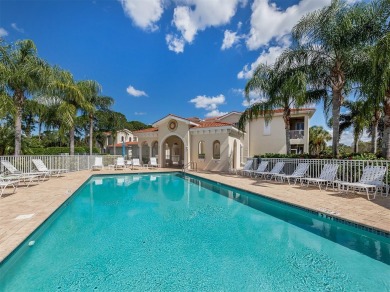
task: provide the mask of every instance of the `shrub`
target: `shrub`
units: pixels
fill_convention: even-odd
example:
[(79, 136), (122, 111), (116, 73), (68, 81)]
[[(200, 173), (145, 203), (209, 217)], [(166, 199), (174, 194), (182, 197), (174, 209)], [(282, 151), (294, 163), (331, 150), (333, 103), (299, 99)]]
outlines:
[[(31, 152), (31, 155), (59, 155), (65, 153), (69, 153), (70, 150), (69, 147), (47, 147), (45, 148), (30, 148)], [(75, 154), (89, 154), (89, 147), (75, 147)], [(93, 149), (93, 153), (99, 153), (99, 151), (95, 146)]]

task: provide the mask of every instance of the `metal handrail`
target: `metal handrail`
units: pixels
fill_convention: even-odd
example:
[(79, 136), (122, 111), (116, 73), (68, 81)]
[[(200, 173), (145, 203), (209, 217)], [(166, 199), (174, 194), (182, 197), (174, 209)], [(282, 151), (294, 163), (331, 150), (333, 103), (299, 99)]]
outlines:
[(189, 170), (187, 169), (195, 170), (196, 173), (197, 171), (197, 162), (191, 161), (189, 162), (185, 165), (183, 165), (182, 170), (184, 172), (187, 170), (185, 169)]

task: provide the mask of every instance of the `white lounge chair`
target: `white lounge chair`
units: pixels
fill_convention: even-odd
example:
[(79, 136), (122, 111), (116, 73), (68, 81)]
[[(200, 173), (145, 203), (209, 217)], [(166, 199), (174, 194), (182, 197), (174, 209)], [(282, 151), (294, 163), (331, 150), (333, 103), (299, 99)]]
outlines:
[(114, 169), (124, 169), (125, 167), (125, 162), (123, 157), (118, 157), (116, 160), (116, 162), (114, 166)]
[(13, 177), (19, 179), (19, 181), (23, 181), (27, 188), (34, 181), (38, 183), (42, 177), (43, 180), (46, 177), (47, 173), (37, 172), (33, 172), (25, 173), (18, 170), (13, 164), (6, 160), (2, 160), (1, 163), (7, 171), (9, 173), (9, 177)]
[(251, 159), (247, 161), (244, 166), (243, 169), (237, 171), (242, 175), (245, 175), (247, 172), (248, 171), (253, 169), (253, 159)]
[(262, 171), (256, 171), (255, 174), (257, 176), (261, 179), (262, 178), (266, 179), (268, 178), (271, 180), (274, 176), (274, 175), (278, 174), (282, 171), (285, 164), (285, 162), (277, 162), (274, 166), (269, 172), (265, 171), (261, 172)]
[(160, 168), (160, 164), (157, 163), (157, 158), (155, 157), (151, 157), (150, 160), (150, 164), (148, 164), (152, 167)]
[(103, 157), (101, 157), (97, 156), (96, 158), (95, 156), (95, 161), (93, 166), (92, 164), (92, 170), (102, 170), (104, 168), (103, 163)]
[(375, 199), (378, 188), (388, 187), (383, 181), (385, 175), (387, 170), (386, 166), (366, 166), (363, 170), (363, 174), (358, 182), (349, 182), (337, 181), (339, 191), (346, 190), (347, 194), (350, 188), (354, 190), (354, 191), (358, 191), (365, 190), (368, 200), (371, 200), (369, 194), (369, 190), (373, 190), (373, 199)]
[(283, 182), (286, 178), (289, 184), (290, 184), (290, 180), (293, 179), (294, 179), (296, 185), (297, 179), (300, 179), (305, 176), (307, 171), (309, 167), (309, 164), (307, 163), (299, 163), (295, 170), (294, 171), (291, 175), (281, 174), (275, 174), (274, 177), (276, 181), (278, 178)]
[(15, 177), (10, 177), (0, 176), (0, 196), (1, 198), (4, 192), (7, 187), (12, 186), (13, 188), (13, 192), (11, 193), (15, 193), (19, 182), (19, 179)]
[(308, 187), (310, 183), (317, 184), (318, 184), (319, 189), (321, 190), (321, 184), (326, 184), (326, 190), (329, 184), (335, 185), (334, 184), (335, 180), (337, 173), (337, 172), (339, 165), (337, 164), (325, 164), (323, 168), (319, 177), (315, 178), (305, 177), (301, 178), (301, 187), (306, 181)]
[(41, 159), (32, 159), (32, 161), (38, 171), (39, 172), (48, 174), (49, 176), (53, 175), (57, 175), (58, 178), (60, 174), (68, 172), (68, 169), (48, 169)]
[(129, 167), (129, 169), (132, 165), (132, 160), (126, 160), (125, 163), (125, 167)]
[(257, 169), (255, 170), (250, 170), (244, 171), (247, 173), (251, 176), (256, 174), (257, 173), (265, 172), (268, 166), (268, 161), (261, 161), (261, 163), (259, 164)]
[(136, 167), (141, 167), (140, 161), (139, 158), (134, 158), (132, 162), (132, 166), (133, 168)]

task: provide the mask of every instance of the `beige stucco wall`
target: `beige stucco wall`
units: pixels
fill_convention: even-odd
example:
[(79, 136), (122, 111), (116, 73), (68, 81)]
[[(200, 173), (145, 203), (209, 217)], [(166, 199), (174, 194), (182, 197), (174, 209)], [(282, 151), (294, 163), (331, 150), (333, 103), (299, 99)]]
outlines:
[[(215, 134), (213, 130), (212, 133), (196, 134), (191, 134), (191, 146), (192, 144), (190, 160), (196, 162), (199, 170), (210, 170), (215, 171), (219, 169), (224, 167), (223, 161), (227, 161), (228, 153), (228, 133), (216, 133)], [(220, 143), (220, 160), (214, 160), (212, 156), (213, 154), (213, 144), (217, 139)], [(198, 146), (200, 141), (204, 141), (204, 149), (205, 159), (198, 159)]]
[(218, 119), (218, 120), (222, 122), (231, 123), (233, 124), (238, 122), (240, 118), (241, 114), (235, 113), (233, 113), (225, 117)]
[(269, 153), (286, 153), (285, 136), (285, 132), (284, 123), (282, 117), (275, 116), (269, 123), (271, 129), (270, 131), (270, 135), (264, 135), (264, 127), (265, 121), (263, 118), (254, 120), (249, 123), (249, 131), (250, 135), (249, 144), (249, 156), (253, 157), (255, 155)]

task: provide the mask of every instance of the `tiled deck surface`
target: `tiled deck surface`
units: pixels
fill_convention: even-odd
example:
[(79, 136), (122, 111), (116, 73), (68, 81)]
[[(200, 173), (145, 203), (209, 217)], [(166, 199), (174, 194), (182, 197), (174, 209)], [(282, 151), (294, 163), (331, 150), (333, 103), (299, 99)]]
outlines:
[[(379, 195), (374, 201), (368, 201), (365, 195), (361, 194), (342, 195), (332, 191), (320, 191), (316, 188), (310, 187), (309, 189), (272, 182), (259, 181), (251, 178), (228, 174), (199, 172), (194, 174), (209, 179), (260, 194), (269, 197), (325, 213), (388, 232), (390, 232), (390, 197), (384, 198)], [(168, 169), (150, 170), (122, 170), (84, 171), (69, 173), (62, 177), (49, 180), (27, 188), (20, 186), (15, 194), (4, 194), (0, 201), (0, 262), (15, 248), (73, 193), (87, 179), (94, 174), (111, 173), (165, 171), (173, 171)], [(24, 219), (19, 217), (21, 215), (26, 215)]]

